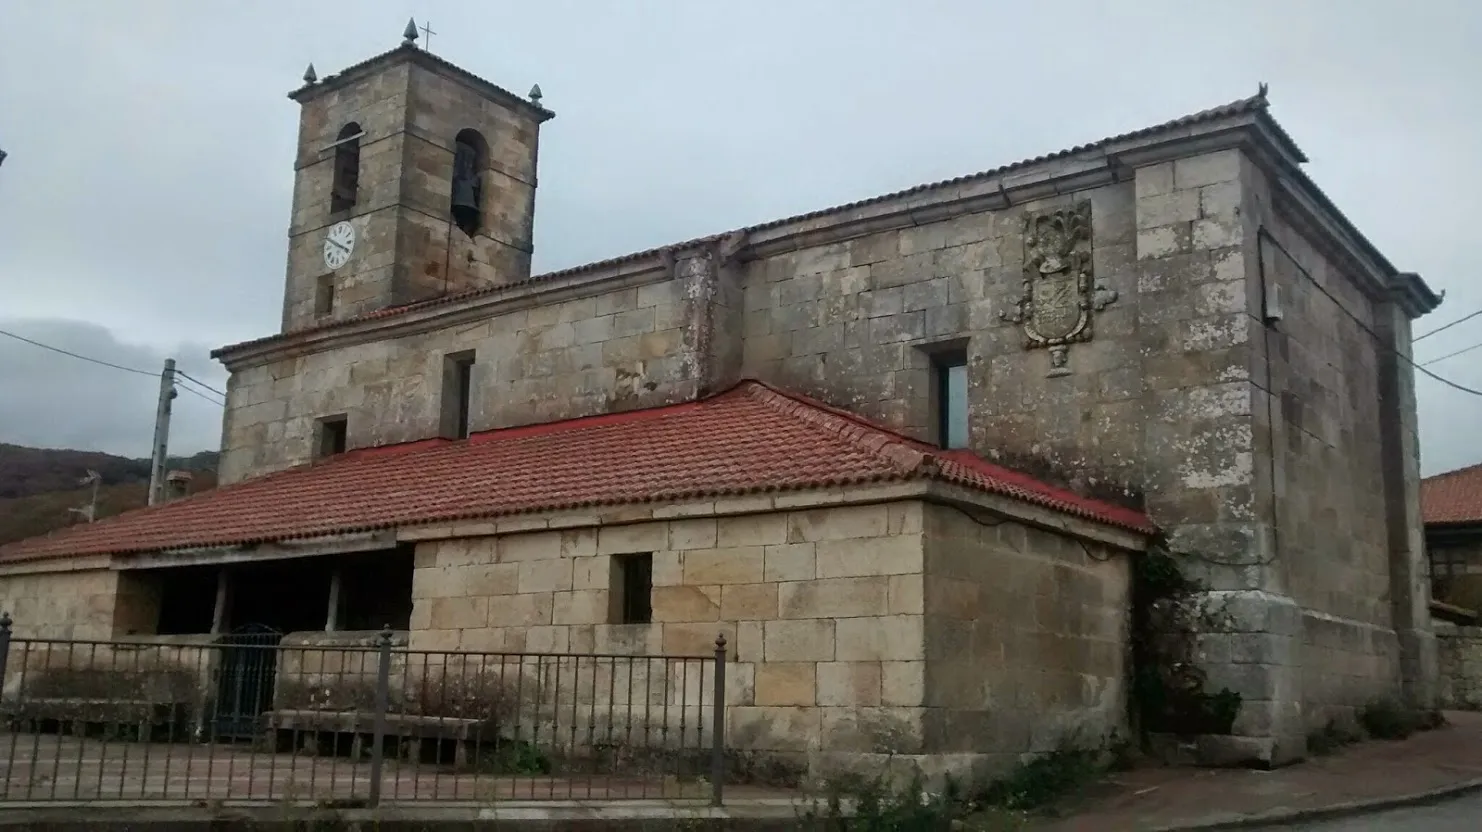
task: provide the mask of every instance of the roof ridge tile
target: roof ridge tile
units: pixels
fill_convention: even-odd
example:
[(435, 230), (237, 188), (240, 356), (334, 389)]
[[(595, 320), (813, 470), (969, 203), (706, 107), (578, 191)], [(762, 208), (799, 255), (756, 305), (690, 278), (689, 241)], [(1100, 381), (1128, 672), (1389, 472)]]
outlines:
[(756, 380), (747, 380), (745, 389), (749, 395), (776, 410), (813, 427), (826, 432), (862, 450), (887, 460), (906, 477), (921, 474), (926, 455), (919, 450), (908, 445), (905, 437), (894, 434), (887, 429), (867, 422), (855, 416), (838, 411), (822, 403), (809, 400), (796, 394), (786, 393)]

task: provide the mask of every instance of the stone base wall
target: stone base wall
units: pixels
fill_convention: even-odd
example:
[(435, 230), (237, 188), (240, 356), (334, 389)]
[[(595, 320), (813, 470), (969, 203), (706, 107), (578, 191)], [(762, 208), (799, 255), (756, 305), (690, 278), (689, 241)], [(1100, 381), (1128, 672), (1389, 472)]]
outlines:
[(928, 506), (926, 517), (927, 722), (931, 730), (930, 750), (956, 756), (977, 775), (1004, 771), (1026, 754), (1051, 751), (1064, 740), (1091, 746), (1127, 729), (1127, 684), (1130, 672), (1130, 555), (1017, 523), (978, 522), (965, 512), (943, 506)]
[(1459, 626), (1438, 622), (1435, 625), (1440, 667), (1439, 706), (1444, 709), (1469, 710), (1482, 710), (1482, 626)]
[[(1049, 750), (1071, 733), (1092, 744), (1125, 727), (1130, 572), (1127, 556), (1013, 522), (981, 525), (955, 511), (913, 500), (526, 532), (418, 544), (410, 646), (414, 650), (709, 656), (718, 632), (727, 636), (727, 745), (742, 767), (821, 777), (842, 766), (856, 771), (875, 758), (920, 762), (923, 774), (976, 776), (1007, 767), (1028, 752)], [(575, 656), (542, 672), (563, 675), (561, 695), (594, 690), (623, 692), (627, 673), (641, 672), (642, 702), (704, 709), (710, 704), (712, 667), (707, 661), (679, 679), (670, 668), (584, 666)], [(647, 553), (653, 557), (652, 623), (618, 623), (613, 604), (618, 556)]]
[(1378, 697), (1399, 697), (1399, 651), (1398, 638), (1393, 630), (1360, 622), (1334, 618), (1307, 610), (1302, 615), (1303, 635), (1298, 655), (1305, 726), (1309, 732), (1323, 728), (1331, 719), (1345, 723), (1355, 720), (1359, 710)]
[[(922, 583), (922, 505), (904, 502), (713, 517), (700, 517), (419, 543), (413, 589), (411, 649), (710, 656), (721, 632), (728, 642), (727, 698), (729, 745), (745, 751), (793, 756), (828, 750), (918, 753), (924, 750), (923, 699), (926, 673)], [(618, 555), (652, 555), (652, 623), (621, 623), (613, 604)], [(676, 705), (684, 695), (694, 704), (708, 681), (693, 673), (691, 679), (661, 685)]]

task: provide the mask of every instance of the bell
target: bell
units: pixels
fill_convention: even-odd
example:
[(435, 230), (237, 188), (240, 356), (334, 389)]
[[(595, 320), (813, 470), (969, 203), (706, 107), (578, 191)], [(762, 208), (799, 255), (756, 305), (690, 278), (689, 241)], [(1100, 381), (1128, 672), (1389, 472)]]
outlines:
[(481, 215), (478, 181), (473, 178), (459, 178), (453, 184), (453, 190), (451, 208), (452, 215), (457, 225), (466, 231), (477, 226)]

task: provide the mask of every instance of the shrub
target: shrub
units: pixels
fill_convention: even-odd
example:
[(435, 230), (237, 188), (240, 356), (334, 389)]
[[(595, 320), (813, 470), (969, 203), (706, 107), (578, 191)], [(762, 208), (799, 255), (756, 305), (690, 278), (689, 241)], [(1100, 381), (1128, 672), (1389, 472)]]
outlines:
[(1381, 697), (1370, 702), (1360, 713), (1360, 721), (1368, 735), (1377, 739), (1396, 740), (1404, 739), (1418, 731), (1430, 730), (1443, 726), (1446, 721), (1439, 711), (1411, 708), (1389, 697)]

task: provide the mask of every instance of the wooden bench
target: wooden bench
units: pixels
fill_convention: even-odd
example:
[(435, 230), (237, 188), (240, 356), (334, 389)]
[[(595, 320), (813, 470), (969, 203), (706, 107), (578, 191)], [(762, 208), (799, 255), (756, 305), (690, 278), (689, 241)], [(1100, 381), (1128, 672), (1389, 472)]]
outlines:
[[(276, 751), (305, 751), (315, 754), (319, 752), (318, 735), (329, 734), (335, 737), (346, 735), (351, 737), (350, 754), (355, 760), (368, 756), (374, 738), (375, 715), (364, 711), (326, 711), (299, 709), (284, 709), (265, 712), (262, 716), (268, 738)], [(455, 765), (466, 766), (470, 750), (482, 743), (494, 743), (498, 738), (494, 723), (488, 720), (393, 713), (385, 716), (384, 736), (398, 739), (398, 746), (403, 756), (410, 759), (414, 753), (419, 759), (430, 745), (450, 741), (455, 743)]]
[(127, 725), (134, 727), (139, 742), (151, 742), (158, 727), (163, 727), (177, 738), (189, 737), (193, 727), (189, 722), (190, 706), (188, 702), (165, 702), (144, 700), (68, 697), (30, 697), (0, 702), (0, 715), (12, 731), (21, 730), (27, 733), (35, 733), (39, 723), (53, 721), (58, 723), (60, 731), (68, 728), (75, 736), (85, 736), (91, 726), (111, 727)]

